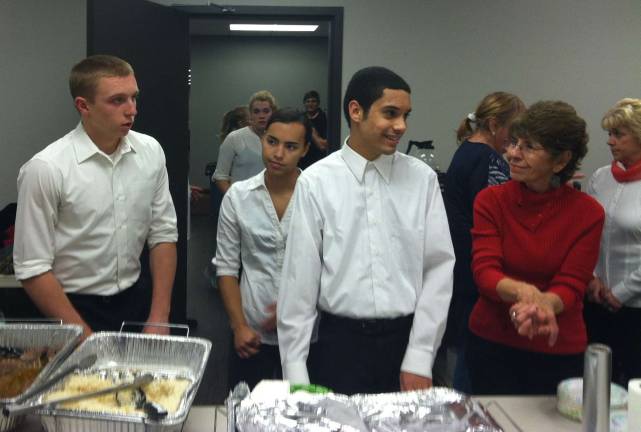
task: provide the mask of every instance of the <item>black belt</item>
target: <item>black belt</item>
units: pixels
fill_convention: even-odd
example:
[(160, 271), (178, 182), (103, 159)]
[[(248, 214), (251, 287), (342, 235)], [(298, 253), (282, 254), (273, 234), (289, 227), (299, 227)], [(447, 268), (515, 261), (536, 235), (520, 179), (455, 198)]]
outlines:
[(365, 334), (375, 334), (392, 333), (404, 331), (408, 331), (412, 328), (414, 314), (393, 318), (385, 318), (363, 319), (352, 318), (331, 314), (320, 310), (320, 321), (321, 331), (323, 326), (336, 327), (354, 332)]

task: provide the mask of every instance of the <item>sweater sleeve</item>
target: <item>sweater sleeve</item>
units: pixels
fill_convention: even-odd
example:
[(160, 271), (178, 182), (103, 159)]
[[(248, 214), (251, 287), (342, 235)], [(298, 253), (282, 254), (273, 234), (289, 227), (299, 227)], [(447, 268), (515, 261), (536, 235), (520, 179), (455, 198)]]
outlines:
[(579, 231), (577, 237), (573, 242), (559, 270), (550, 281), (547, 291), (558, 295), (564, 304), (564, 310), (572, 309), (582, 302), (588, 282), (592, 279), (599, 252), (601, 234), (604, 222), (604, 210), (595, 202), (590, 207), (583, 209), (578, 209), (572, 214), (580, 214), (585, 226)]
[(472, 231), (472, 269), (475, 281), (479, 290), (479, 294), (494, 302), (502, 302), (497, 292), (496, 287), (499, 281), (505, 277), (503, 270), (503, 252), (501, 240), (500, 208), (499, 203), (491, 187), (479, 193), (474, 203), (474, 221)]

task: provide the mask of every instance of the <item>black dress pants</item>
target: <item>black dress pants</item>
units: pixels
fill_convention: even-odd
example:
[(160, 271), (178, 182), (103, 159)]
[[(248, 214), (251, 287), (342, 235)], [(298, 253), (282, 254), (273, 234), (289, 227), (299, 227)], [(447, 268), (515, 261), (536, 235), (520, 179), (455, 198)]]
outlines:
[(282, 370), (278, 345), (273, 345), (261, 344), (258, 353), (246, 359), (239, 357), (235, 349), (232, 335), (230, 358), (229, 388), (233, 389), (235, 385), (242, 381), (246, 382), (252, 390), (257, 383), (264, 379), (282, 379)]
[(400, 391), (400, 368), (406, 350), (414, 315), (393, 319), (381, 319), (363, 320), (347, 318), (321, 312), (318, 344), (314, 361), (316, 372), (316, 383), (329, 388), (335, 392), (350, 395), (358, 393), (376, 393)]
[[(71, 302), (85, 321), (90, 326), (93, 331), (119, 331), (123, 321), (138, 322), (143, 322), (147, 320), (150, 308), (150, 295), (137, 281), (133, 286), (117, 294), (110, 296), (75, 294), (67, 294)], [(142, 331), (142, 327), (128, 327), (125, 331)]]
[(567, 355), (558, 355), (526, 351), (495, 343), (479, 337), (469, 331), (465, 353), (472, 394), (477, 395), (511, 395), (518, 394), (535, 395), (556, 394), (558, 383), (566, 378), (583, 376), (583, 353)]
[(641, 308), (623, 307), (615, 312), (610, 312), (601, 305), (586, 300), (584, 308), (584, 313), (588, 334), (589, 343), (602, 343), (608, 345), (612, 350), (612, 380), (626, 388), (630, 379), (641, 377)]

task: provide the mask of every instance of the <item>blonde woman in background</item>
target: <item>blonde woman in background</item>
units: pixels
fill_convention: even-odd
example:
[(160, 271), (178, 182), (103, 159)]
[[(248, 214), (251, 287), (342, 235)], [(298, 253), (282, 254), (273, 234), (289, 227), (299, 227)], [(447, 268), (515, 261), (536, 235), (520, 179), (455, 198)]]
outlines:
[(588, 286), (586, 308), (586, 318), (590, 340), (608, 344), (613, 350), (613, 380), (625, 386), (630, 378), (641, 377), (641, 99), (626, 98), (621, 100), (603, 116), (601, 125), (608, 133), (607, 144), (610, 148), (613, 158), (612, 163), (597, 170), (590, 179), (587, 191), (604, 206), (606, 217), (600, 247), (600, 253), (595, 272), (595, 277)]
[[(458, 148), (454, 155), (447, 172), (444, 199), (456, 257), (453, 297), (451, 302), (444, 344), (458, 349), (458, 356), (454, 373), (454, 387), (461, 391), (469, 391), (466, 369), (464, 362), (463, 348), (469, 315), (478, 296), (478, 291), (474, 283), (471, 270), (471, 254), (472, 240), (470, 232), (473, 222), (473, 205), (476, 195), (486, 187), (503, 183), (509, 179), (509, 167), (503, 156), (509, 143), (509, 127), (512, 121), (517, 115), (525, 110), (525, 105), (517, 96), (504, 92), (494, 92), (484, 97), (475, 110), (463, 119), (457, 131)], [(449, 381), (442, 384), (450, 385)]]
[(233, 182), (248, 179), (263, 170), (261, 138), (273, 111), (277, 109), (276, 100), (270, 92), (263, 90), (252, 95), (249, 102), (249, 125), (233, 132), (226, 136), (220, 147), (216, 169), (212, 177), (219, 190), (224, 194), (229, 188)]

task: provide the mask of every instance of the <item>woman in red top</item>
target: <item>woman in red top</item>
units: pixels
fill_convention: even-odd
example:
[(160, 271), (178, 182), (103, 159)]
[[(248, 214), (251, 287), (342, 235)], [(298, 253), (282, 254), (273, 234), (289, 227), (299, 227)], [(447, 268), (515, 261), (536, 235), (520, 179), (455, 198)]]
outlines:
[(538, 102), (517, 118), (511, 126), (512, 141), (507, 153), (512, 181), (479, 192), (474, 206), (473, 247), (472, 268), (480, 296), (470, 317), (469, 326), (471, 331), (466, 359), (470, 369), (471, 386), (473, 394), (553, 394), (560, 379), (582, 374), (582, 357), (587, 341), (582, 313), (583, 297), (597, 259), (604, 214), (602, 207), (591, 197), (566, 185), (587, 152), (586, 124), (571, 106), (563, 102)]

